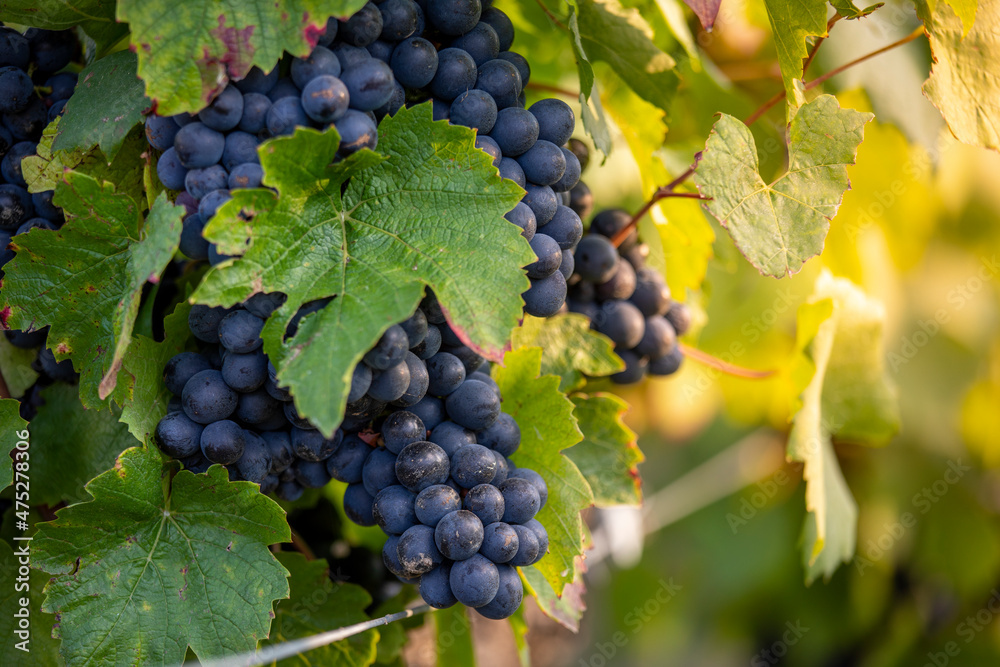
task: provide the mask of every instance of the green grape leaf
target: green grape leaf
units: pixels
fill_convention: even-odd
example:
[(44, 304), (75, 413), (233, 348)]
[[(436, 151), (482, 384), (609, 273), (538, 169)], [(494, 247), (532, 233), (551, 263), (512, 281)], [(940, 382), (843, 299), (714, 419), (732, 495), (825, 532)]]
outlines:
[(128, 25), (115, 21), (115, 12), (116, 4), (114, 0), (5, 0), (0, 6), (0, 21), (52, 30), (63, 30), (80, 26), (83, 30), (98, 46), (98, 54), (104, 53), (128, 33)]
[(772, 30), (779, 65), (788, 100), (795, 100), (794, 80), (801, 79), (803, 74), (803, 59), (807, 57), (806, 38), (811, 37), (825, 36), (827, 32), (827, 0), (763, 0)]
[(110, 182), (115, 185), (116, 193), (129, 195), (138, 202), (143, 200), (143, 173), (149, 148), (142, 128), (136, 128), (127, 133), (113, 160), (108, 161), (98, 147), (94, 146), (86, 149), (78, 148), (65, 151), (55, 151), (52, 147), (64, 117), (59, 117), (46, 127), (34, 155), (25, 157), (22, 162), (22, 170), (31, 193), (55, 190), (64, 179), (65, 171), (70, 170), (87, 175), (101, 182)]
[[(289, 598), (279, 601), (275, 608), (275, 616), (268, 638), (261, 642), (261, 646), (307, 637), (333, 629), (370, 620), (364, 611), (372, 601), (366, 590), (358, 585), (331, 581), (327, 561), (323, 559), (308, 561), (299, 553), (281, 552), (276, 558), (289, 573)], [(342, 665), (346, 667), (365, 667), (375, 660), (379, 630), (370, 630), (347, 639), (314, 649), (276, 663), (284, 667), (317, 665)]]
[(624, 424), (623, 417), (629, 408), (626, 402), (611, 394), (599, 393), (587, 396), (577, 395), (572, 398), (575, 407), (574, 415), (584, 436), (583, 441), (566, 451), (566, 455), (572, 460), (587, 480), (593, 492), (596, 506), (603, 507), (621, 505), (640, 505), (642, 501), (641, 483), (637, 466), (646, 459), (638, 447), (636, 434)]
[(587, 481), (575, 464), (562, 452), (580, 442), (583, 436), (573, 415), (574, 404), (559, 390), (559, 378), (552, 375), (541, 376), (542, 349), (535, 347), (517, 349), (506, 354), (501, 365), (493, 366), (493, 376), (501, 390), (503, 410), (514, 418), (520, 427), (522, 438), (520, 447), (511, 458), (517, 466), (533, 469), (543, 477), (548, 487), (548, 501), (535, 517), (546, 527), (550, 540), (549, 553), (534, 566), (542, 573), (557, 595), (561, 595), (565, 585), (573, 581), (577, 572), (578, 558), (583, 554), (584, 528), (579, 511), (594, 504), (594, 495)]
[[(269, 319), (263, 332), (264, 347), (277, 369), (280, 382), (291, 389), (298, 409), (328, 435), (340, 424), (354, 366), (388, 327), (409, 317), (420, 301), (426, 285), (433, 289), (457, 335), (487, 358), (499, 360), (513, 327), (522, 316), (522, 300), (517, 296), (530, 285), (522, 269), (535, 257), (516, 226), (502, 218), (524, 193), (514, 182), (501, 180), (488, 155), (474, 148), (474, 133), (466, 128), (432, 121), (430, 103), (403, 110), (381, 122), (378, 153), (365, 150), (331, 166), (339, 141), (335, 128), (322, 133), (307, 128), (265, 144), (260, 150), (266, 183), (279, 191), (241, 190), (217, 214), (204, 232), (227, 254), (245, 251), (241, 258), (220, 265), (208, 273), (192, 298), (201, 303), (232, 305), (259, 291), (288, 293), (288, 301)], [(283, 344), (285, 328), (302, 303), (336, 295), (332, 302), (300, 323), (295, 337)]]
[(39, 524), (33, 543), (33, 566), (52, 574), (42, 611), (59, 614), (63, 655), (70, 664), (179, 664), (189, 645), (200, 659), (253, 650), (270, 628), (273, 602), (289, 595), (287, 572), (267, 548), (271, 544), (291, 541), (283, 510), (250, 482), (229, 482), (224, 467), (214, 466), (204, 475), (182, 470), (171, 477), (174, 465), (164, 465), (154, 448), (134, 448), (124, 451), (113, 468), (87, 484), (93, 500), (61, 509), (52, 522)]
[(33, 448), (31, 459), (31, 478), (35, 483), (32, 488), (32, 502), (53, 506), (64, 500), (69, 504), (90, 499), (84, 487), (93, 478), (112, 467), (121, 451), (138, 444), (126, 425), (119, 422), (120, 410), (114, 407), (110, 410), (85, 409), (78, 398), (76, 387), (56, 382), (41, 392), (45, 402), (31, 423), (31, 435), (34, 441), (43, 445)]
[(145, 95), (142, 82), (137, 76), (137, 59), (135, 54), (127, 50), (117, 52), (95, 61), (80, 73), (78, 85), (66, 106), (65, 113), (61, 118), (52, 147), (53, 151), (69, 151), (88, 150), (96, 145), (107, 158), (113, 161), (129, 133), (135, 125), (143, 122), (142, 111), (150, 107), (150, 101)]
[[(19, 572), (21, 558), (29, 558), (30, 541), (16, 541), (13, 547), (6, 541), (0, 539), (0, 611), (8, 629), (0, 634), (0, 664), (21, 667), (49, 667), (62, 664), (59, 654), (59, 642), (51, 636), (57, 619), (54, 615), (41, 613), (42, 592), (49, 577), (37, 570), (29, 570), (25, 582)], [(28, 635), (19, 637), (15, 623), (21, 619), (14, 614), (23, 613), (24, 608), (28, 610)], [(28, 607), (22, 607), (20, 601), (27, 597)]]
[(817, 280), (813, 295), (798, 311), (797, 354), (791, 376), (797, 393), (794, 421), (788, 443), (788, 458), (804, 463), (807, 511), (803, 556), (808, 583), (821, 575), (828, 579), (841, 562), (850, 560), (854, 553), (856, 538), (857, 506), (842, 475), (832, 443), (834, 439), (874, 446), (885, 445), (899, 429), (899, 419), (896, 390), (885, 370), (884, 343), (885, 312), (881, 304), (868, 297), (848, 280), (834, 277), (826, 269)]
[(144, 442), (151, 438), (160, 419), (167, 414), (167, 404), (171, 395), (163, 381), (163, 371), (168, 361), (176, 354), (185, 351), (190, 335), (188, 320), (190, 304), (183, 302), (177, 305), (172, 313), (164, 318), (164, 340), (160, 342), (144, 335), (133, 335), (132, 342), (125, 354), (112, 399), (122, 409), (120, 419), (136, 439)]
[(0, 402), (0, 424), (4, 424), (0, 432), (0, 491), (10, 486), (13, 480), (13, 464), (10, 454), (21, 440), (27, 429), (28, 423), (19, 416), (19, 401), (11, 398), (2, 398)]
[(788, 132), (788, 170), (768, 185), (760, 175), (756, 145), (749, 129), (740, 120), (722, 113), (708, 140), (695, 176), (700, 192), (713, 199), (704, 205), (727, 229), (736, 245), (752, 265), (765, 275), (780, 277), (797, 273), (805, 261), (821, 252), (830, 224), (850, 183), (846, 167), (854, 163), (857, 149), (863, 138), (863, 127), (874, 115), (841, 108), (832, 95), (822, 95), (798, 109), (791, 121)]
[(679, 82), (675, 69), (676, 63), (669, 55), (660, 50), (653, 41), (652, 30), (637, 9), (624, 8), (617, 0), (576, 0), (580, 43), (589, 60), (606, 62), (629, 86), (634, 92), (664, 111), (668, 111)]
[(84, 174), (68, 172), (57, 188), (54, 202), (63, 208), (69, 221), (59, 230), (36, 229), (17, 237), (15, 258), (5, 267), (7, 279), (2, 295), (5, 304), (5, 327), (25, 329), (51, 325), (47, 343), (59, 360), (70, 357), (81, 376), (80, 396), (85, 406), (95, 407), (114, 390), (123, 357), (128, 347), (144, 283), (157, 280), (178, 247), (183, 209), (172, 205), (162, 194), (144, 222), (137, 203), (127, 195), (116, 193), (112, 184), (103, 184)]
[(830, 0), (830, 4), (836, 9), (838, 14), (848, 19), (855, 19), (862, 18), (872, 13), (883, 6), (884, 2), (879, 2), (859, 10), (854, 4), (852, 0)]
[(437, 667), (475, 667), (476, 663), (472, 630), (469, 619), (469, 610), (463, 605), (457, 604), (448, 608), (433, 611), (433, 617), (436, 633)]
[(1000, 37), (995, 27), (1000, 21), (1000, 5), (994, 2), (983, 3), (976, 18), (976, 6), (971, 7), (971, 13), (956, 14), (959, 7), (939, 0), (931, 10), (925, 0), (917, 1), (918, 12), (929, 38), (933, 61), (929, 77), (923, 86), (924, 93), (941, 112), (952, 134), (960, 141), (967, 144), (1000, 150), (1000, 51)]
[(11, 396), (16, 397), (22, 397), (25, 393), (37, 380), (39, 375), (31, 366), (37, 357), (38, 348), (26, 349), (16, 347), (10, 343), (5, 336), (0, 336), (0, 374), (4, 379)]
[(225, 86), (227, 78), (240, 79), (255, 65), (271, 72), (285, 50), (295, 56), (305, 56), (313, 49), (330, 16), (350, 16), (365, 4), (364, 0), (291, 0), (279, 3), (268, 0), (252, 0), (236, 3), (220, 3), (213, 0), (155, 0), (151, 3), (138, 0), (119, 0), (117, 14), (118, 20), (130, 23), (131, 43), (139, 58), (139, 75), (146, 85), (146, 93), (157, 105), (158, 112), (164, 115), (199, 111)]
[(511, 342), (514, 349), (521, 347), (540, 347), (543, 351), (541, 373), (545, 375), (556, 375), (561, 378), (560, 390), (566, 392), (579, 388), (586, 382), (586, 376), (603, 377), (624, 370), (624, 363), (614, 352), (613, 344), (607, 337), (592, 330), (589, 321), (585, 316), (573, 313), (566, 313), (547, 318), (526, 317), (522, 325), (512, 331)]
[(527, 636), (529, 631), (529, 627), (525, 615), (525, 606), (522, 604), (508, 620), (513, 634), (521, 667), (530, 667), (531, 663), (530, 654), (530, 649)]
[(578, 12), (575, 5), (571, 3), (569, 16), (567, 24), (570, 32), (571, 44), (576, 62), (581, 91), (579, 97), (582, 121), (585, 131), (592, 137), (595, 147), (607, 157), (612, 149), (612, 142), (609, 129), (602, 108), (599, 94), (595, 94), (596, 88), (594, 71), (583, 46), (579, 27)]
[(584, 598), (585, 588), (581, 574), (578, 574), (576, 579), (564, 587), (561, 595), (557, 595), (547, 577), (534, 566), (520, 568), (522, 580), (525, 584), (527, 592), (535, 598), (542, 612), (574, 633), (578, 632), (583, 614), (587, 607)]

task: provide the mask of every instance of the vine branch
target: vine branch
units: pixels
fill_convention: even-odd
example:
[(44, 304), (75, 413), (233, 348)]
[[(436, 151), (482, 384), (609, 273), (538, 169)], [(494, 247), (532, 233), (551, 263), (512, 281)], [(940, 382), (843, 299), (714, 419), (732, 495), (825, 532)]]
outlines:
[(552, 22), (560, 28), (564, 30), (568, 30), (567, 26), (547, 7), (543, 0), (536, 0), (536, 2), (542, 10)]
[(269, 645), (258, 650), (214, 660), (191, 661), (184, 663), (184, 667), (252, 667), (269, 664), (354, 636), (366, 631), (430, 611), (432, 608), (425, 603), (402, 611), (353, 625), (278, 644)]
[(611, 238), (611, 243), (617, 248), (628, 236), (638, 223), (655, 204), (665, 198), (685, 198), (705, 200), (710, 199), (696, 193), (677, 193), (673, 191), (694, 173), (701, 156), (700, 151), (695, 157), (694, 163), (684, 172), (669, 183), (657, 189), (651, 197), (633, 217), (628, 224)]
[(707, 366), (714, 368), (728, 375), (750, 379), (761, 379), (769, 377), (775, 374), (776, 370), (764, 370), (764, 371), (749, 369), (727, 362), (694, 347), (685, 344), (685, 343), (678, 341), (678, 344), (684, 355)]

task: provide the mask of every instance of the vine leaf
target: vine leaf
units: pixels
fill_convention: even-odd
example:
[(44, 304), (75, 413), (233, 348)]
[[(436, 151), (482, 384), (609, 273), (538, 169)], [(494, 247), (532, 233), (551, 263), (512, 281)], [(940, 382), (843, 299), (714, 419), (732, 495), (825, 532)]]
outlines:
[[(371, 596), (359, 585), (331, 581), (327, 561), (323, 559), (309, 561), (300, 553), (282, 552), (277, 555), (277, 560), (289, 573), (289, 598), (280, 600), (275, 607), (275, 616), (268, 639), (261, 642), (262, 646), (310, 636), (336, 628), (370, 620), (364, 611), (372, 602)], [(374, 662), (380, 634), (378, 630), (370, 630), (344, 640), (323, 646), (280, 662), (281, 667), (305, 666), (320, 664), (350, 667), (366, 667)]]
[(97, 145), (110, 162), (114, 159), (132, 128), (143, 121), (142, 111), (150, 106), (150, 101), (145, 95), (142, 82), (137, 76), (137, 56), (128, 50), (117, 52), (95, 61), (80, 73), (78, 84), (67, 104), (65, 114), (61, 118), (52, 147), (53, 151), (88, 150)]
[(941, 112), (952, 134), (963, 143), (1000, 150), (1000, 51), (1000, 38), (995, 27), (1000, 20), (1000, 6), (992, 2), (981, 3), (976, 17), (976, 6), (972, 6), (971, 13), (957, 14), (958, 3), (937, 2), (932, 11), (925, 0), (917, 3), (918, 11), (929, 37), (933, 61), (930, 75), (923, 87), (924, 93)]
[(189, 303), (183, 302), (177, 305), (172, 313), (164, 318), (164, 340), (160, 342), (144, 335), (133, 335), (132, 342), (125, 354), (112, 399), (122, 408), (120, 419), (137, 440), (144, 442), (152, 436), (160, 419), (167, 414), (167, 404), (171, 395), (163, 381), (163, 371), (168, 361), (175, 355), (185, 350), (190, 337), (188, 323)]
[(561, 595), (557, 595), (548, 579), (536, 566), (520, 567), (523, 583), (524, 581), (528, 592), (535, 597), (540, 609), (543, 613), (573, 632), (578, 632), (582, 617), (587, 608), (584, 598), (585, 590), (582, 574), (578, 573), (576, 579), (564, 587)]
[(10, 486), (13, 480), (13, 463), (10, 454), (22, 438), (17, 433), (23, 433), (27, 428), (28, 423), (19, 416), (19, 401), (11, 398), (2, 398), (0, 402), (0, 423), (4, 424), (0, 435), (0, 491)]
[(52, 522), (39, 524), (33, 544), (33, 565), (54, 576), (45, 589), (44, 611), (59, 614), (63, 656), (69, 664), (179, 664), (189, 645), (202, 660), (255, 649), (271, 624), (273, 600), (288, 597), (287, 572), (267, 548), (270, 544), (291, 541), (283, 511), (251, 482), (229, 482), (224, 468), (215, 465), (204, 475), (181, 470), (170, 480), (171, 467), (165, 467), (154, 448), (126, 449), (111, 469), (86, 485), (94, 500), (61, 509)]
[(639, 95), (662, 110), (669, 112), (679, 81), (675, 70), (676, 62), (653, 42), (653, 32), (638, 10), (624, 7), (616, 0), (577, 0), (579, 34), (583, 49), (591, 61), (604, 61)]
[(764, 0), (778, 56), (778, 61), (788, 100), (795, 100), (794, 81), (802, 77), (803, 60), (808, 54), (806, 43), (808, 37), (827, 36), (827, 0)]
[(812, 297), (798, 310), (797, 354), (792, 371), (797, 403), (788, 445), (789, 459), (804, 462), (807, 515), (803, 551), (808, 583), (821, 575), (828, 579), (841, 562), (853, 557), (856, 539), (857, 507), (843, 477), (832, 444), (833, 438), (873, 446), (885, 445), (900, 427), (896, 391), (885, 371), (883, 327), (885, 318), (884, 308), (846, 279), (835, 278), (825, 269), (817, 280)]
[[(25, 554), (14, 552), (27, 548), (32, 543), (25, 541), (16, 542), (14, 550), (6, 540), (0, 540), (0, 612), (9, 624), (6, 632), (0, 633), (0, 664), (22, 667), (49, 667), (60, 664), (58, 640), (51, 637), (57, 617), (39, 612), (42, 602), (42, 592), (48, 578), (44, 573), (32, 569), (27, 576), (28, 589), (17, 589), (19, 582), (19, 560)], [(20, 602), (23, 597), (28, 597), (28, 606), (30, 610), (28, 642), (23, 644), (24, 639), (17, 634), (12, 621), (16, 613), (23, 609)]]
[(116, 4), (114, 0), (5, 0), (0, 6), (0, 21), (52, 30), (65, 30), (79, 26), (97, 45), (98, 55), (104, 53), (128, 33), (128, 25), (115, 21), (115, 10)]
[(579, 511), (594, 504), (594, 494), (584, 476), (570, 458), (561, 452), (582, 441), (583, 436), (573, 415), (574, 404), (559, 390), (559, 378), (552, 375), (541, 376), (542, 349), (535, 347), (517, 349), (506, 354), (501, 365), (493, 366), (493, 376), (501, 390), (503, 410), (514, 418), (520, 427), (522, 436), (521, 446), (511, 458), (517, 466), (532, 468), (545, 479), (548, 487), (548, 500), (536, 517), (547, 529), (550, 540), (549, 553), (534, 566), (541, 572), (557, 596), (562, 594), (564, 586), (572, 582), (577, 572), (579, 556), (583, 555), (584, 527)]
[(57, 187), (54, 202), (65, 210), (68, 221), (60, 230), (35, 229), (11, 243), (18, 253), (6, 267), (7, 277), (2, 295), (6, 309), (5, 326), (17, 329), (50, 327), (47, 343), (59, 360), (70, 357), (81, 376), (80, 397), (86, 407), (95, 407), (114, 390), (122, 360), (129, 345), (143, 287), (148, 280), (156, 282), (178, 247), (183, 209), (172, 205), (163, 194), (157, 200), (144, 223), (137, 203), (128, 195), (116, 193), (112, 184), (103, 184), (84, 174), (69, 172)]
[[(340, 139), (335, 131), (298, 130), (294, 136), (270, 141), (260, 149), (266, 184), (277, 188), (279, 195), (266, 190), (242, 190), (222, 207), (205, 232), (225, 253), (246, 253), (210, 271), (192, 298), (202, 303), (232, 305), (259, 291), (285, 291), (289, 299), (268, 321), (263, 332), (264, 347), (277, 369), (280, 382), (291, 389), (297, 408), (328, 435), (340, 424), (354, 366), (389, 326), (408, 317), (419, 303), (426, 285), (433, 289), (452, 327), (465, 342), (489, 359), (499, 360), (514, 325), (521, 319), (523, 302), (518, 295), (530, 285), (522, 269), (535, 257), (516, 226), (502, 218), (524, 193), (515, 183), (502, 180), (487, 155), (474, 147), (474, 133), (465, 128), (432, 121), (429, 103), (401, 111), (381, 122), (378, 153), (365, 150), (331, 166)], [(294, 338), (283, 344), (286, 326), (302, 303), (335, 295), (334, 301), (301, 322)]]
[(125, 425), (119, 422), (120, 410), (114, 407), (110, 410), (86, 410), (78, 400), (76, 387), (62, 383), (55, 383), (42, 392), (44, 403), (31, 423), (31, 434), (33, 441), (45, 445), (33, 448), (31, 459), (31, 477), (36, 483), (32, 489), (32, 502), (52, 506), (64, 501), (69, 504), (90, 499), (84, 487), (94, 477), (113, 466), (119, 454), (124, 450), (138, 444)]
[(879, 2), (859, 10), (854, 4), (852, 0), (830, 0), (830, 4), (836, 9), (838, 14), (848, 19), (855, 19), (862, 18), (872, 13), (883, 6), (884, 2)]
[(33, 193), (54, 190), (64, 179), (65, 171), (72, 170), (100, 181), (112, 182), (118, 194), (127, 194), (137, 201), (143, 201), (143, 173), (146, 163), (144, 155), (149, 148), (142, 128), (135, 128), (126, 134), (113, 159), (109, 161), (97, 146), (55, 151), (53, 145), (64, 117), (59, 117), (46, 127), (34, 155), (24, 157), (22, 167), (29, 191)]
[(584, 49), (580, 32), (577, 6), (570, 3), (568, 23), (571, 39), (571, 45), (577, 65), (581, 91), (579, 97), (582, 122), (586, 131), (593, 139), (595, 147), (607, 157), (612, 149), (612, 142), (610, 132), (601, 104), (600, 95), (596, 93), (595, 76), (592, 65)]
[(139, 75), (146, 84), (146, 92), (155, 103), (160, 115), (199, 111), (226, 85), (227, 77), (240, 80), (254, 65), (271, 72), (285, 50), (295, 56), (306, 56), (316, 44), (330, 16), (348, 16), (362, 7), (365, 0), (294, 0), (278, 3), (271, 0), (248, 0), (244, 2), (220, 3), (213, 0), (119, 0), (117, 19), (130, 24), (132, 49), (138, 53)]
[(38, 379), (39, 375), (30, 365), (37, 359), (38, 349), (25, 349), (16, 347), (9, 342), (5, 336), (0, 336), (0, 375), (4, 378), (11, 396), (22, 397)]
[(788, 132), (788, 170), (769, 184), (760, 175), (756, 146), (749, 128), (739, 120), (722, 113), (710, 135), (695, 176), (700, 192), (713, 199), (703, 205), (726, 227), (743, 256), (764, 275), (780, 277), (798, 272), (805, 261), (822, 251), (831, 220), (839, 207), (844, 193), (850, 186), (846, 166), (854, 164), (857, 149), (863, 138), (863, 127), (874, 115), (841, 108), (832, 95), (822, 95), (798, 108), (791, 120)]
[(584, 436), (583, 441), (566, 451), (566, 455), (574, 462), (593, 490), (596, 506), (603, 507), (622, 505), (640, 505), (642, 501), (641, 483), (637, 466), (646, 459), (638, 447), (636, 434), (624, 424), (623, 418), (628, 409), (627, 403), (612, 394), (600, 393), (591, 395), (576, 395), (572, 399), (575, 406), (574, 415)]
[(566, 392), (579, 388), (587, 381), (585, 376), (596, 377), (608, 376), (624, 369), (624, 363), (614, 352), (613, 343), (605, 336), (591, 329), (589, 319), (579, 314), (567, 313), (545, 318), (526, 316), (523, 324), (512, 331), (511, 342), (513, 348), (528, 347), (540, 347), (543, 351), (541, 369), (542, 375), (556, 375), (560, 377), (560, 390)]
[(708, 32), (712, 29), (721, 5), (721, 0), (684, 0), (685, 4), (693, 11), (698, 18), (703, 28)]

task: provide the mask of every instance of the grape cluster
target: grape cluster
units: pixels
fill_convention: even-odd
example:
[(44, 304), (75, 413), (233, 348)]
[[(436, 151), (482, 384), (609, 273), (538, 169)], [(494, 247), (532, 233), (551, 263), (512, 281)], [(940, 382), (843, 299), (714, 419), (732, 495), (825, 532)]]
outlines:
[[(378, 525), (390, 536), (382, 553), (387, 568), (401, 579), (418, 583), (427, 603), (443, 608), (459, 601), (492, 618), (506, 618), (519, 607), (523, 591), (514, 567), (534, 563), (547, 552), (548, 534), (534, 517), (548, 497), (544, 480), (533, 470), (516, 467), (508, 457), (520, 446), (520, 431), (514, 419), (501, 411), (501, 395), (484, 359), (464, 345), (449, 327), (435, 298), (430, 294), (408, 320), (389, 328), (354, 370), (344, 420), (329, 440), (297, 413), (289, 393), (277, 384), (274, 368), (263, 351), (260, 334), (267, 317), (285, 301), (283, 295), (259, 293), (233, 309), (195, 305), (189, 313), (189, 329), (202, 346), (199, 352), (183, 352), (170, 359), (164, 371), (164, 384), (174, 395), (154, 434), (160, 450), (194, 472), (204, 472), (213, 462), (227, 467), (231, 480), (248, 480), (288, 501), (298, 499), (306, 488), (320, 488), (334, 478), (348, 484), (343, 503), (348, 518), (361, 525)], [(322, 299), (302, 307), (288, 327), (291, 336), (303, 317), (326, 304)]]
[[(79, 44), (71, 31), (54, 31), (31, 29), (22, 34), (8, 27), (0, 26), (0, 178), (0, 280), (3, 276), (2, 267), (13, 259), (15, 252), (8, 247), (13, 237), (36, 228), (56, 230), (65, 222), (61, 209), (53, 204), (53, 190), (29, 194), (21, 165), (22, 159), (35, 154), (38, 142), (46, 125), (64, 112), (65, 106), (77, 83), (77, 74), (63, 70), (79, 55)], [(41, 388), (55, 381), (75, 382), (77, 377), (69, 360), (56, 361), (53, 353), (44, 347), (48, 327), (32, 331), (5, 331), (8, 342), (23, 349), (41, 348), (33, 366), (41, 378), (21, 403), (22, 416), (29, 420), (42, 402), (38, 393)]]
[(170, 190), (184, 190), (176, 201), (189, 208), (179, 249), (187, 257), (216, 264), (226, 258), (204, 239), (201, 231), (233, 189), (260, 187), (262, 174), (256, 147), (265, 139), (292, 133), (296, 127), (336, 128), (341, 136), (338, 160), (362, 148), (377, 146), (377, 122), (402, 107), (432, 100), (434, 117), (477, 130), (476, 145), (490, 155), (500, 174), (524, 187), (527, 194), (506, 219), (520, 226), (539, 259), (526, 268), (532, 285), (524, 294), (526, 313), (542, 317), (556, 314), (565, 303), (567, 280), (572, 273), (572, 252), (582, 235), (583, 224), (571, 204), (570, 192), (580, 179), (581, 165), (575, 153), (566, 147), (576, 121), (571, 107), (556, 99), (542, 99), (526, 110), (524, 90), (531, 73), (526, 58), (510, 50), (515, 29), (506, 14), (477, 0), (384, 0), (376, 5), (370, 2), (345, 22), (331, 18), (309, 57), (286, 60), (268, 74), (254, 67), (244, 79), (230, 84), (198, 115), (150, 116), (145, 123), (148, 143), (162, 152), (157, 165), (158, 178)]
[(580, 242), (575, 253), (575, 270), (572, 277), (567, 306), (570, 311), (585, 315), (590, 319), (592, 328), (607, 336), (614, 342), (616, 352), (626, 364), (626, 368), (610, 378), (617, 384), (631, 384), (639, 381), (647, 374), (665, 376), (676, 373), (684, 358), (676, 337), (687, 332), (691, 322), (690, 311), (684, 304), (672, 301), (669, 289), (660, 273), (644, 265), (649, 248), (640, 242), (636, 231), (632, 229), (616, 249), (611, 240), (630, 224), (632, 216), (621, 209), (607, 209), (595, 215), (586, 234)]

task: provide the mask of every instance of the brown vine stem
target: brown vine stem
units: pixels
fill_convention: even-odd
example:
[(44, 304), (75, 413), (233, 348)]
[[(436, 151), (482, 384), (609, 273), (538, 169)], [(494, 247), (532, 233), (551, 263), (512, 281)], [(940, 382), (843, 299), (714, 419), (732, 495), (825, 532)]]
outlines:
[(674, 193), (675, 188), (682, 183), (694, 173), (700, 158), (700, 152), (695, 157), (695, 162), (685, 171), (668, 184), (657, 189), (652, 196), (632, 218), (626, 226), (611, 238), (611, 242), (616, 248), (625, 240), (638, 223), (655, 204), (665, 198), (684, 198), (705, 200), (709, 199), (697, 193)]
[(304, 556), (308, 560), (316, 560), (316, 556), (304, 540), (294, 529), (290, 529), (291, 538), (291, 542), (294, 548)]
[(530, 81), (525, 87), (529, 89), (540, 91), (549, 92), (574, 99), (579, 99), (579, 93), (552, 85)]
[(682, 342), (677, 342), (684, 355), (705, 365), (716, 369), (724, 373), (732, 376), (750, 379), (761, 379), (769, 377), (775, 374), (776, 370), (768, 370), (762, 371), (744, 368), (724, 361), (705, 352), (691, 346), (687, 345)]
[[(850, 68), (881, 54), (915, 40), (925, 32), (922, 25), (905, 37), (877, 50), (864, 55), (829, 71), (804, 85), (805, 90), (811, 89)], [(747, 126), (751, 125), (774, 106), (786, 98), (787, 92), (782, 90), (752, 113), (744, 122)], [(811, 62), (811, 58), (806, 63), (806, 67)], [(822, 41), (818, 39), (817, 46)]]
[(553, 23), (559, 27), (564, 30), (568, 30), (567, 26), (545, 5), (544, 0), (536, 0), (536, 2), (542, 10)]

